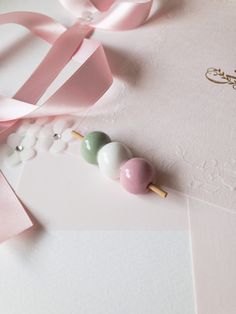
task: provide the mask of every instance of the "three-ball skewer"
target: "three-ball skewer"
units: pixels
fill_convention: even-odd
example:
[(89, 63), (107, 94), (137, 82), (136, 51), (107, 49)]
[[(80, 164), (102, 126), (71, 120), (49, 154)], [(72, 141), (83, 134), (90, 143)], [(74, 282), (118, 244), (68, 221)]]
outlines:
[(162, 198), (167, 198), (168, 193), (152, 183), (155, 176), (155, 171), (153, 166), (149, 162), (142, 158), (132, 158), (132, 154), (129, 148), (123, 144), (118, 142), (111, 142), (109, 136), (102, 132), (94, 132), (88, 133), (84, 138), (77, 130), (73, 130), (71, 135), (81, 140), (81, 151), (82, 155), (86, 161), (92, 164), (98, 164), (102, 172), (109, 177), (113, 179), (120, 179), (122, 186), (129, 192), (135, 194), (142, 194), (149, 190), (157, 194)]

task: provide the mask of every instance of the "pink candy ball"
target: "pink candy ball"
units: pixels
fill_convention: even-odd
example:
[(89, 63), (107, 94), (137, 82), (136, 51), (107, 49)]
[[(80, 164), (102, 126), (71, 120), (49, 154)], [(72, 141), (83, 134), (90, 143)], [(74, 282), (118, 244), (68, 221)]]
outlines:
[(155, 172), (154, 168), (149, 162), (142, 158), (135, 158), (128, 160), (126, 163), (121, 166), (120, 171), (120, 181), (122, 186), (129, 192), (135, 194), (143, 194), (148, 192), (148, 185), (153, 182), (153, 181), (155, 177)]

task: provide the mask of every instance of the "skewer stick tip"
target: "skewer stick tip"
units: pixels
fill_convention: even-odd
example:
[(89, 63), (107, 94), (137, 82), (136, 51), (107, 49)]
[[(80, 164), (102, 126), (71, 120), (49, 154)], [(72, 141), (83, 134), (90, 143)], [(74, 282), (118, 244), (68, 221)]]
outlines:
[(72, 135), (77, 138), (81, 140), (83, 139), (83, 136), (78, 132), (74, 130), (72, 130)]
[(158, 187), (153, 184), (150, 184), (148, 187), (149, 190), (157, 194), (162, 198), (166, 198), (168, 194), (167, 192)]

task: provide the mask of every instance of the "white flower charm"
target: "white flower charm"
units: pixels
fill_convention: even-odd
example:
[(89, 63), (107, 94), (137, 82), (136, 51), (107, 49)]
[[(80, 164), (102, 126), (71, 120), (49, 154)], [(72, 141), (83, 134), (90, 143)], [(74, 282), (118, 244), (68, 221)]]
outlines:
[(9, 165), (14, 166), (18, 165), (22, 162), (29, 160), (35, 157), (37, 151), (33, 148), (37, 140), (35, 136), (29, 135), (22, 136), (20, 133), (13, 133), (8, 136), (7, 141), (7, 145), (9, 149), (9, 153), (6, 159), (6, 161)]
[(38, 141), (36, 145), (37, 150), (42, 151), (48, 151), (48, 150), (52, 153), (59, 153), (64, 151), (67, 149), (69, 142), (73, 141), (72, 130), (74, 128), (70, 128), (74, 122), (72, 121), (65, 120), (59, 119), (55, 119), (57, 120), (54, 120), (48, 124), (44, 125), (42, 129), (39, 131), (38, 136)]
[[(71, 128), (75, 121), (62, 119), (41, 118), (36, 120), (26, 120), (16, 129), (15, 133), (13, 133), (8, 136), (6, 144), (4, 146), (4, 154), (6, 157), (4, 158), (9, 165), (15, 166), (21, 163), (21, 162), (29, 160), (35, 157), (38, 151), (49, 151), (52, 153), (58, 153), (62, 152), (67, 149), (69, 142), (73, 140), (72, 131), (73, 128)], [(3, 149), (2, 145), (1, 147), (2, 151)]]
[(36, 120), (29, 119), (23, 121), (16, 130), (16, 131), (8, 136), (7, 141), (5, 145), (5, 149), (6, 162), (11, 166), (15, 166), (21, 163), (21, 162), (29, 160), (35, 157), (36, 155), (35, 145), (37, 141), (37, 137), (40, 130), (44, 124), (48, 122), (48, 118), (41, 118)]

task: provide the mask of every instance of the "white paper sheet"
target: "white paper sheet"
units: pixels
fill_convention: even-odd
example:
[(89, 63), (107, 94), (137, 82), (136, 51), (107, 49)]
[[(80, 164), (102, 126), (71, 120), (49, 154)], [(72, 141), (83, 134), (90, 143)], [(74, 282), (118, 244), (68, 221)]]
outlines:
[(205, 203), (194, 200), (189, 200), (192, 246), (194, 269), (194, 277), (196, 293), (197, 314), (224, 314), (222, 313), (232, 314), (236, 313), (236, 271), (235, 267), (236, 255), (235, 239), (236, 225), (236, 217), (235, 213), (230, 212), (222, 208), (213, 206)]
[(47, 233), (37, 241), (27, 242), (21, 237), (5, 244), (0, 247), (0, 257), (1, 261), (0, 274), (0, 312), (9, 314), (30, 313), (39, 314), (43, 312), (62, 314), (68, 313), (73, 314), (81, 313), (94, 314), (108, 313), (113, 314), (128, 314), (132, 313), (141, 314), (145, 313), (150, 314), (194, 314), (188, 234), (187, 232), (143, 232), (139, 231), (131, 232), (127, 231), (123, 232), (91, 232), (55, 231)]

